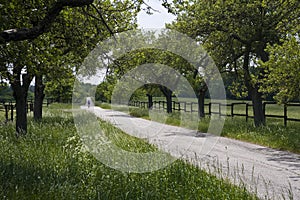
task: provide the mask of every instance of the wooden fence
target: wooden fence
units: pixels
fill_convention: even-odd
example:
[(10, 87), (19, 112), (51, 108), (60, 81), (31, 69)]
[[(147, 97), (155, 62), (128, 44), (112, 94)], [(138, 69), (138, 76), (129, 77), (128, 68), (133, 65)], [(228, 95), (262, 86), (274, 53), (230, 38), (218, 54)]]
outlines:
[[(241, 102), (226, 104), (215, 102), (205, 103), (205, 114), (211, 115), (213, 114), (221, 116), (226, 116), (230, 117), (239, 116), (245, 117), (246, 121), (250, 118), (254, 117), (248, 113), (252, 112), (253, 106), (251, 103)], [(300, 104), (294, 103), (285, 104), (283, 107), (283, 115), (266, 114), (266, 105), (273, 105), (277, 102), (263, 102), (263, 110), (265, 118), (278, 118), (283, 119), (285, 127), (287, 126), (287, 122), (290, 121), (300, 122), (300, 118), (292, 118), (288, 117), (288, 107), (300, 107)], [(172, 109), (175, 111), (194, 112), (198, 112), (198, 103), (194, 102), (178, 102), (172, 101)], [(143, 101), (130, 101), (129, 106), (144, 108), (149, 108), (149, 102)], [(166, 110), (166, 101), (153, 101), (153, 108), (157, 109), (161, 109)], [(237, 105), (245, 105), (244, 113), (236, 112), (235, 113), (235, 109)], [(223, 107), (229, 107), (229, 112), (224, 113), (228, 109)]]
[[(14, 115), (15, 103), (13, 102), (4, 102), (6, 103), (2, 103), (2, 108), (5, 113), (5, 118), (6, 122), (11, 121), (15, 120), (14, 119)], [(28, 101), (26, 107), (27, 113), (33, 111), (33, 103), (32, 101)]]
[[(3, 111), (5, 114), (5, 120), (6, 122), (15, 120), (14, 119), (14, 113), (15, 105), (15, 101), (10, 99), (0, 99), (0, 111)], [(32, 99), (28, 99), (27, 102), (26, 108), (27, 112), (32, 112), (34, 108), (34, 104)], [(49, 98), (45, 100), (47, 101), (42, 103), (44, 104), (42, 105), (47, 105), (47, 106), (52, 103), (55, 102), (54, 99)]]

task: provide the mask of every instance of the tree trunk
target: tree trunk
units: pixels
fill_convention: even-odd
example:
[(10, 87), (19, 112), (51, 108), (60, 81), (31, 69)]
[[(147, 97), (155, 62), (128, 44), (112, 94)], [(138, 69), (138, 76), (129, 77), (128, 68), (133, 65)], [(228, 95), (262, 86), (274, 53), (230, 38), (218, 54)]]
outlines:
[(153, 105), (153, 96), (149, 94), (147, 94), (148, 100), (148, 109), (152, 109)]
[(202, 91), (202, 89), (199, 93), (197, 100), (198, 98), (198, 114), (199, 118), (201, 118), (205, 117), (205, 111), (204, 109), (205, 105), (204, 107), (205, 101), (205, 91)]
[(14, 97), (16, 101), (16, 132), (17, 136), (24, 134), (26, 134), (27, 130), (27, 91), (24, 91), (24, 88), (21, 86), (17, 86), (15, 87), (14, 88)]
[(13, 94), (16, 101), (16, 133), (17, 137), (21, 135), (25, 135), (27, 132), (27, 108), (26, 110), (27, 105), (27, 101), (28, 89), (32, 78), (28, 74), (24, 74), (22, 79), (23, 83), (21, 84), (20, 76), (21, 74), (21, 70), (19, 67), (18, 69), (14, 69), (14, 74), (15, 78), (12, 82), (12, 84)]
[(246, 86), (248, 90), (248, 93), (251, 98), (253, 105), (254, 123), (256, 127), (258, 127), (264, 125), (265, 125), (265, 120), (263, 108), (262, 98), (262, 94), (258, 91), (259, 89), (259, 87), (253, 83), (252, 84), (250, 73), (249, 71), (250, 55), (251, 46), (247, 46), (246, 48), (246, 52), (245, 52), (243, 64), (244, 76), (244, 81)]
[(258, 93), (258, 88), (253, 88), (251, 92), (251, 96), (253, 105), (254, 121), (255, 126), (258, 127), (264, 125), (265, 125), (265, 118), (264, 114), (262, 98), (262, 95), (259, 91)]
[(172, 113), (172, 92), (171, 92), (166, 95), (167, 107), (167, 113)]
[(165, 96), (166, 97), (167, 105), (167, 113), (172, 113), (172, 94), (173, 92), (171, 90), (164, 86), (160, 86), (160, 89)]
[(42, 75), (39, 74), (35, 76), (35, 80), (34, 103), (34, 120), (38, 121), (42, 119), (42, 113), (43, 101), (45, 96), (44, 94), (44, 90), (45, 86), (43, 84)]
[(203, 81), (199, 89), (198, 90), (197, 96), (198, 102), (198, 114), (199, 118), (201, 118), (205, 117), (205, 94), (208, 89), (208, 88), (207, 84)]

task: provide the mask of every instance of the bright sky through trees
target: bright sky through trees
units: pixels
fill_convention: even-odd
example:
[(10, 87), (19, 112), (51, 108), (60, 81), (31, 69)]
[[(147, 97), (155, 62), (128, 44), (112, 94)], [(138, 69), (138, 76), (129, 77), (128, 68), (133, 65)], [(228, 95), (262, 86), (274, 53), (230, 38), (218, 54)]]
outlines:
[(137, 18), (138, 17), (137, 21), (139, 26), (139, 28), (163, 28), (165, 27), (165, 23), (169, 23), (176, 18), (175, 17), (175, 16), (167, 12), (167, 9), (162, 6), (162, 2), (158, 0), (147, 0), (149, 1), (144, 1), (151, 7), (160, 12), (156, 12), (152, 10), (150, 11), (154, 14), (150, 15), (145, 12), (146, 11), (142, 11), (138, 14)]

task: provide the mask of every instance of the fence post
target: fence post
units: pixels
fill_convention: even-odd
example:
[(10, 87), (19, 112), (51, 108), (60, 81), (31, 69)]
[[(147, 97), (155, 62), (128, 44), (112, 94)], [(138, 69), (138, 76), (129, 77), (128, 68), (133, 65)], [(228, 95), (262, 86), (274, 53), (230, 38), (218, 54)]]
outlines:
[(184, 102), (184, 112), (186, 112), (186, 102)]
[(30, 111), (32, 112), (34, 108), (33, 109), (33, 104), (34, 103), (30, 102)]
[(265, 121), (266, 119), (266, 106), (267, 102), (263, 102), (263, 115)]
[(221, 117), (221, 103), (219, 103), (219, 117)]
[(229, 106), (231, 106), (231, 116), (233, 119), (234, 115), (234, 103), (233, 103)]
[(209, 115), (211, 115), (211, 104), (212, 106), (211, 102), (208, 104), (209, 108)]
[(287, 104), (284, 104), (284, 125), (286, 128), (288, 119), (287, 112)]
[(181, 111), (180, 104), (180, 102), (178, 102), (178, 111)]
[(193, 111), (193, 102), (191, 102), (191, 114)]
[(15, 105), (11, 104), (11, 121), (13, 121), (13, 117), (14, 119), (13, 115), (14, 116), (13, 112), (14, 114), (14, 106)]
[(249, 105), (250, 104), (246, 103), (246, 122), (248, 122), (248, 109)]
[(9, 109), (8, 105), (5, 105), (4, 103), (5, 111), (5, 118), (7, 122), (8, 120), (8, 115)]

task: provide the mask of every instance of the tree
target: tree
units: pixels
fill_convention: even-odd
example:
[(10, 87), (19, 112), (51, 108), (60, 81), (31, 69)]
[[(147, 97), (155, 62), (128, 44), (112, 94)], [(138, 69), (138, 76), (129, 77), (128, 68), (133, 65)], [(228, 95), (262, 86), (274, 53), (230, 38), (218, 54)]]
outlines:
[[(167, 106), (167, 112), (172, 113), (172, 97), (174, 93), (173, 88), (179, 89), (175, 87), (183, 77), (190, 81), (189, 86), (192, 85), (196, 91), (199, 102), (199, 116), (204, 117), (204, 95), (208, 88), (207, 85), (208, 81), (214, 73), (213, 66), (208, 55), (198, 45), (193, 48), (193, 52), (189, 52), (190, 45), (190, 39), (183, 37), (176, 33), (165, 30), (155, 34), (154, 32), (141, 30), (135, 32), (133, 37), (128, 37), (123, 40), (121, 35), (122, 47), (118, 47), (116, 51), (116, 57), (113, 52), (110, 60), (114, 60), (113, 64), (109, 65), (107, 70), (109, 75), (115, 75), (117, 79), (121, 79), (126, 73), (137, 66), (140, 66), (149, 63), (153, 63), (171, 67), (171, 68), (176, 69), (171, 73), (176, 77), (175, 80), (167, 80), (170, 76), (164, 72), (165, 67), (154, 72), (151, 72), (151, 66), (146, 70), (142, 72), (143, 76), (136, 76), (134, 79), (143, 81), (146, 71), (149, 71), (148, 77), (156, 75), (155, 79), (164, 81), (165, 83), (169, 82), (174, 85), (171, 87), (166, 87), (166, 85), (156, 84), (155, 87), (159, 88), (166, 98)], [(143, 83), (153, 88), (154, 86), (151, 82), (145, 82)], [(136, 49), (128, 53), (123, 53), (127, 49)], [(207, 74), (207, 79), (203, 79), (203, 74)], [(184, 58), (179, 54), (185, 55), (186, 58)], [(202, 76), (201, 74), (199, 70), (202, 70)], [(132, 42), (129, 38), (133, 38)], [(128, 44), (124, 44), (125, 40)], [(124, 48), (124, 50), (120, 50), (120, 48)], [(121, 58), (117, 55), (122, 55)], [(117, 51), (123, 52), (121, 54)], [(189, 51), (188, 55), (185, 54)], [(111, 44), (107, 46), (112, 46)], [(182, 91), (187, 91), (186, 89)]]
[(188, 1), (184, 1), (174, 0), (172, 4), (164, 0), (164, 5), (172, 12), (177, 15), (176, 21), (167, 26), (187, 34), (202, 43), (210, 53), (219, 68), (221, 72), (234, 72), (242, 78), (253, 103), (254, 121), (255, 125), (258, 126), (265, 124), (265, 119), (263, 111), (262, 96), (263, 95), (260, 91), (261, 84), (257, 81), (263, 78), (265, 71), (260, 66), (256, 64), (258, 60), (266, 63), (269, 59), (269, 54), (266, 50), (267, 44), (281, 44), (281, 38), (287, 37), (287, 31), (292, 28), (291, 24), (299, 19), (300, 15), (299, 8), (299, 1), (293, 0), (282, 1), (272, 0), (257, 0), (239, 1), (231, 0), (225, 1), (221, 0), (209, 1), (198, 0)]
[[(109, 70), (110, 76), (115, 76), (119, 79), (126, 77), (126, 73), (133, 69), (137, 66), (141, 66), (146, 64), (150, 64), (148, 70), (145, 70), (144, 73), (150, 73), (147, 75), (142, 76), (138, 73), (132, 73), (128, 78), (136, 81), (141, 82), (145, 85), (144, 88), (149, 96), (152, 93), (151, 90), (155, 90), (155, 88), (158, 88), (166, 98), (167, 113), (172, 113), (172, 97), (174, 91), (170, 88), (166, 86), (168, 84), (151, 84), (154, 82), (149, 82), (148, 77), (152, 77), (152, 81), (158, 81), (162, 83), (172, 82), (175, 86), (180, 79), (179, 75), (174, 74), (173, 80), (170, 79), (168, 72), (164, 72), (164, 67), (158, 68), (151, 66), (151, 64), (155, 65), (156, 64), (166, 65), (171, 67), (175, 69), (179, 69), (179, 64), (174, 55), (169, 52), (162, 51), (158, 49), (148, 48), (150, 49), (140, 49), (129, 53), (117, 59), (113, 64), (109, 66)], [(124, 88), (122, 87), (123, 90), (126, 90), (125, 85)], [(157, 71), (153, 71), (154, 67)]]
[[(42, 68), (36, 73), (36, 78), (43, 80), (43, 75), (48, 80), (54, 77), (59, 78), (61, 80), (65, 78), (68, 80), (62, 82), (68, 82), (69, 77), (68, 73), (63, 72), (64, 70), (76, 72), (82, 61), (95, 46), (98, 42), (110, 36), (115, 33), (124, 31), (132, 28), (136, 25), (132, 21), (140, 5), (126, 1), (121, 4), (117, 2), (113, 4), (109, 2), (102, 2), (101, 5), (95, 5), (79, 8), (75, 8), (70, 11), (66, 10), (61, 11), (61, 13), (57, 18), (57, 22), (53, 23), (49, 33), (43, 35), (44, 43), (42, 46), (46, 47), (51, 46), (57, 47), (53, 53), (53, 49), (44, 49), (43, 54), (51, 54), (47, 60), (43, 59)], [(40, 89), (39, 94), (42, 94), (36, 100), (35, 110), (38, 110), (39, 115), (34, 115), (34, 119), (41, 119), (42, 102), (44, 96), (43, 91), (44, 85), (40, 81), (40, 85), (35, 88)], [(106, 20), (101, 16), (106, 15)], [(122, 17), (126, 14), (126, 18)], [(50, 38), (56, 38), (54, 40)], [(66, 77), (63, 77), (64, 73)], [(65, 69), (69, 67), (70, 69)]]
[[(17, 113), (16, 126), (17, 136), (27, 131), (26, 101), (28, 88), (33, 76), (37, 75), (38, 79), (37, 83), (41, 83), (43, 74), (47, 74), (47, 69), (50, 66), (35, 58), (34, 52), (43, 54), (48, 47), (40, 42), (46, 40), (50, 41), (50, 48), (57, 49), (61, 49), (62, 55), (69, 54), (67, 59), (70, 63), (80, 63), (89, 50), (95, 46), (97, 41), (102, 38), (117, 31), (125, 30), (134, 27), (135, 17), (140, 5), (141, 1), (130, 2), (130, 1), (99, 2), (94, 4), (92, 0), (74, 0), (40, 1), (37, 3), (25, 3), (19, 0), (14, 0), (1, 3), (0, 10), (1, 15), (0, 36), (0, 51), (1, 75), (8, 79), (14, 91), (14, 96), (16, 100)], [(110, 21), (111, 29), (106, 21)], [(50, 54), (54, 57), (59, 56), (56, 54)], [(44, 38), (46, 33), (48, 37)], [(76, 58), (72, 60), (68, 60), (71, 58)]]
[(45, 81), (45, 94), (48, 98), (52, 98), (57, 102), (69, 102), (70, 99), (72, 99), (72, 91), (75, 79), (75, 77), (73, 73), (70, 69), (66, 68), (65, 70), (61, 70), (61, 74), (59, 75), (54, 77), (54, 74), (48, 74)]
[(16, 101), (16, 114), (17, 112), (16, 121), (16, 129), (17, 133), (25, 133), (27, 130), (27, 114), (26, 109), (28, 90), (31, 81), (33, 77), (31, 69), (26, 66), (31, 66), (34, 56), (32, 53), (33, 45), (27, 41), (23, 41), (18, 43), (5, 45), (6, 47), (1, 46), (1, 60), (0, 58), (1, 65), (0, 72), (1, 70), (1, 75), (8, 79), (10, 83), (13, 90), (13, 95)]
[(113, 89), (116, 83), (116, 78), (113, 76), (107, 75), (103, 81), (103, 82), (98, 85), (96, 89), (95, 97), (96, 101), (99, 101), (111, 103), (111, 97)]
[(270, 58), (268, 62), (262, 63), (262, 67), (266, 70), (266, 74), (265, 78), (261, 80), (262, 87), (262, 91), (269, 93), (274, 93), (276, 94), (274, 98), (280, 103), (287, 103), (294, 100), (300, 100), (300, 64), (300, 48), (299, 37), (291, 36), (280, 45), (277, 44), (272, 46), (268, 46), (267, 50), (270, 54)]

